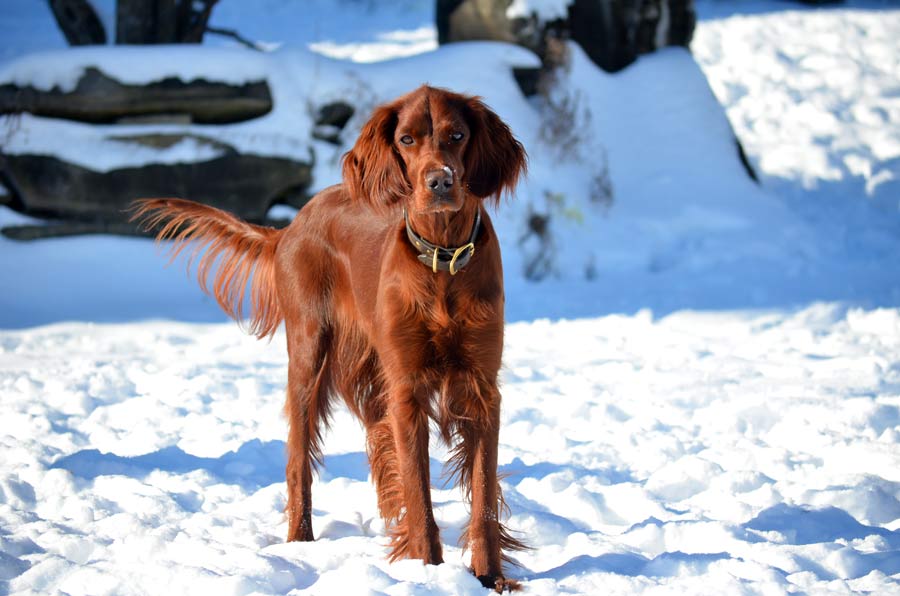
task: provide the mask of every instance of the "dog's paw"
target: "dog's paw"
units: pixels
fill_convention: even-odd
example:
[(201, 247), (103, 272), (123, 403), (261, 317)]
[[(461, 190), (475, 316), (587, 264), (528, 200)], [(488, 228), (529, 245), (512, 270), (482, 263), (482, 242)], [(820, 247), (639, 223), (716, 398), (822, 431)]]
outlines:
[(508, 579), (501, 576), (482, 575), (477, 577), (477, 578), (485, 588), (493, 590), (499, 594), (506, 592), (510, 592), (517, 591), (521, 588), (521, 584), (517, 581), (512, 579)]

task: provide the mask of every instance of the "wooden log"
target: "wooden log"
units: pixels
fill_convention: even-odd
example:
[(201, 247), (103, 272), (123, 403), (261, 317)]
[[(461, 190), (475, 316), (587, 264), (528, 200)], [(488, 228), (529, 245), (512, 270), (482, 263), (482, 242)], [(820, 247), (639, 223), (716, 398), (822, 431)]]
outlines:
[(233, 149), (211, 160), (188, 163), (182, 162), (171, 164), (153, 163), (137, 167), (125, 167), (104, 172), (97, 171), (64, 161), (55, 156), (26, 154), (20, 155), (6, 154), (0, 162), (0, 179), (9, 180), (19, 211), (35, 216), (83, 221), (115, 222), (124, 220), (124, 212), (134, 199), (156, 197), (181, 197), (209, 204), (232, 212), (249, 221), (263, 221), (271, 205), (277, 203), (300, 205), (308, 198), (306, 190), (311, 183), (311, 164), (288, 159), (236, 153)]
[(235, 85), (198, 79), (186, 82), (174, 77), (143, 85), (124, 84), (93, 67), (86, 69), (73, 91), (65, 93), (57, 88), (47, 91), (10, 84), (0, 85), (0, 114), (28, 112), (36, 115), (94, 123), (113, 123), (122, 118), (160, 114), (186, 114), (195, 123), (230, 123), (252, 119), (268, 113), (273, 105), (267, 81), (256, 81)]

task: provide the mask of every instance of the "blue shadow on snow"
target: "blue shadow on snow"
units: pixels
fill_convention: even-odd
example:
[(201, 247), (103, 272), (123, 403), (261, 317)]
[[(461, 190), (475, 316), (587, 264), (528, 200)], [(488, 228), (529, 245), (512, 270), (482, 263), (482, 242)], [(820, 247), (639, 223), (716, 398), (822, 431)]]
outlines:
[[(130, 457), (88, 449), (62, 457), (53, 463), (51, 468), (65, 469), (80, 478), (91, 480), (107, 475), (120, 475), (135, 478), (142, 478), (154, 471), (183, 474), (203, 469), (223, 482), (238, 485), (247, 490), (254, 490), (285, 481), (285, 443), (281, 441), (262, 441), (255, 439), (245, 443), (237, 450), (226, 453), (219, 457), (202, 457), (190, 454), (176, 446), (166, 447), (152, 453)], [(319, 475), (324, 481), (340, 477), (362, 482), (369, 481), (369, 468), (367, 456), (363, 451), (324, 456), (324, 464), (319, 470)], [(451, 488), (450, 480), (443, 475), (443, 463), (431, 457), (430, 466), (433, 487), (441, 489)]]
[[(223, 482), (239, 485), (247, 489), (256, 489), (285, 481), (285, 442), (252, 440), (241, 446), (238, 450), (226, 453), (219, 457), (201, 457), (187, 453), (177, 446), (166, 447), (155, 452), (137, 456), (127, 457), (91, 449), (85, 450), (60, 458), (50, 467), (68, 470), (75, 476), (90, 480), (106, 475), (122, 475), (139, 479), (156, 470), (179, 474), (204, 470)], [(321, 474), (323, 478), (343, 477), (359, 481), (367, 481), (369, 472), (366, 455), (362, 451), (326, 456)]]
[(863, 525), (844, 510), (834, 507), (815, 509), (781, 503), (762, 511), (753, 519), (740, 526), (745, 529), (765, 532), (774, 531), (782, 535), (786, 543), (794, 545), (803, 545), (844, 540), (849, 541), (875, 535), (882, 537), (894, 548), (900, 548), (900, 532), (892, 531), (883, 528)]
[(536, 575), (532, 579), (552, 579), (557, 580), (589, 572), (605, 572), (634, 577), (638, 576), (653, 577), (667, 577), (677, 575), (687, 569), (696, 574), (704, 574), (711, 563), (732, 558), (728, 553), (709, 553), (689, 554), (677, 551), (663, 553), (652, 559), (647, 558), (635, 553), (610, 553), (597, 556), (582, 555), (574, 558), (559, 566)]

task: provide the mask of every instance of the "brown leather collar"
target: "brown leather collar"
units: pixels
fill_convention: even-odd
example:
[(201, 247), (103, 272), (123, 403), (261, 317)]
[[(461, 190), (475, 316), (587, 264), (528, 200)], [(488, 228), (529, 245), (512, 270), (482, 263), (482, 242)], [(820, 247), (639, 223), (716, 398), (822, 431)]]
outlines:
[(408, 240), (419, 252), (417, 257), (419, 261), (436, 273), (440, 271), (448, 271), (451, 275), (455, 275), (469, 263), (475, 252), (475, 243), (481, 227), (481, 219), (480, 208), (477, 212), (471, 235), (468, 243), (456, 248), (446, 248), (432, 243), (415, 233), (410, 223), (406, 209), (403, 212)]

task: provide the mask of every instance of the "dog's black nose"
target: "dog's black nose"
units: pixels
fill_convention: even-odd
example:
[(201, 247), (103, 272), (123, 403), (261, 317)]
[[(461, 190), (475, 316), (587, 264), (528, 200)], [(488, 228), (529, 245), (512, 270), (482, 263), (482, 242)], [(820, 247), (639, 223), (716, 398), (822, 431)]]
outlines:
[(428, 188), (433, 192), (439, 194), (445, 194), (453, 185), (453, 173), (448, 166), (438, 170), (431, 170), (425, 174), (425, 182)]

